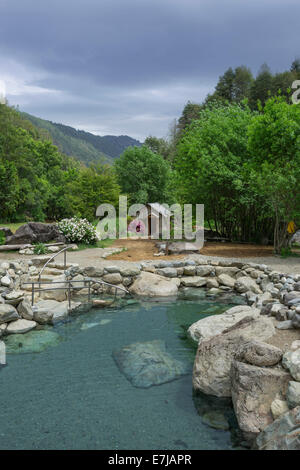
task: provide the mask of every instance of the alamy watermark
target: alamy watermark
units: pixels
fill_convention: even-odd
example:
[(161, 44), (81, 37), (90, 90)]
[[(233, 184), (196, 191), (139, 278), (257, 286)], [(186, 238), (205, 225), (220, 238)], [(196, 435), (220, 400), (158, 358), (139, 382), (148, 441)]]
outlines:
[(98, 237), (102, 240), (108, 238), (127, 238), (133, 237), (157, 239), (170, 240), (180, 240), (191, 241), (201, 248), (204, 242), (204, 204), (184, 204), (183, 207), (179, 204), (172, 205), (155, 203), (143, 204), (134, 204), (127, 208), (127, 196), (120, 196), (118, 215), (114, 206), (110, 204), (103, 204), (99, 205), (96, 212), (96, 216), (100, 218), (97, 228)]
[(300, 80), (295, 80), (292, 84), (292, 89), (295, 90), (293, 94), (292, 95), (291, 99), (293, 104), (299, 104), (300, 102)]

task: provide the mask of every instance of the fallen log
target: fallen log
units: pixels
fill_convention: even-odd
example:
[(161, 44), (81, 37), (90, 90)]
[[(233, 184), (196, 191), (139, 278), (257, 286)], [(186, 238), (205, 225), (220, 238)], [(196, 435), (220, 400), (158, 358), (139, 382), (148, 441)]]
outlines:
[[(10, 251), (23, 249), (30, 248), (34, 248), (35, 246), (36, 245), (26, 244), (21, 244), (17, 245), (0, 245), (0, 251)], [(56, 242), (54, 243), (50, 243), (44, 244), (45, 247), (54, 246), (63, 246), (66, 244), (62, 242)]]

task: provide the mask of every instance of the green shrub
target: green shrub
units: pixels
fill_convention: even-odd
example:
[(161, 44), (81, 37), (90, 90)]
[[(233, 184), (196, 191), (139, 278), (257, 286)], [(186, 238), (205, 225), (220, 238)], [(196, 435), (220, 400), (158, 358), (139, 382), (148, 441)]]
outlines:
[(3, 231), (0, 231), (0, 245), (4, 245), (6, 241), (6, 239), (5, 235)]
[(35, 243), (34, 250), (33, 249), (34, 253), (35, 254), (39, 255), (43, 254), (47, 254), (48, 252), (48, 250), (46, 246), (42, 243), (37, 243), (36, 245)]

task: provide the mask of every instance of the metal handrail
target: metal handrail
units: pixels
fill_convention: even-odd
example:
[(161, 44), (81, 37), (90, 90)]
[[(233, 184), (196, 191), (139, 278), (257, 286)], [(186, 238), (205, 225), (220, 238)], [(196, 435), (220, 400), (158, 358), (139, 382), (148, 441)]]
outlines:
[[(32, 285), (32, 307), (34, 304), (34, 296), (35, 292), (49, 291), (54, 290), (64, 290), (67, 288), (68, 292), (68, 296), (69, 308), (71, 307), (71, 289), (72, 283), (88, 283), (88, 301), (90, 301), (90, 283), (104, 285), (115, 288), (115, 298), (116, 296), (116, 292), (118, 289), (128, 294), (130, 293), (128, 290), (122, 287), (106, 282), (102, 280), (100, 281), (92, 279), (88, 278), (90, 279), (76, 280), (54, 281), (48, 282), (50, 281), (42, 281), (24, 282), (23, 285)], [(67, 286), (61, 287), (50, 287), (42, 288), (39, 286), (43, 284), (49, 285), (54, 284), (67, 284)], [(35, 288), (35, 284), (39, 285), (38, 289)]]
[(44, 265), (40, 271), (38, 275), (38, 282), (41, 283), (40, 278), (41, 280), (41, 276), (44, 270), (49, 263), (59, 255), (59, 254), (64, 253), (64, 272), (66, 269), (66, 251), (74, 245), (70, 245), (68, 246), (63, 248), (63, 249), (56, 253), (51, 257), (49, 259)]

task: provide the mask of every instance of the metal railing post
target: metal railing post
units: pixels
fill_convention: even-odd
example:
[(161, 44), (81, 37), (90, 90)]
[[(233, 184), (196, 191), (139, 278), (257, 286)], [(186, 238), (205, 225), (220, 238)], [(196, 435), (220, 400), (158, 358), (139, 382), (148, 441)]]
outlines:
[(68, 282), (68, 299), (69, 311), (71, 308), (71, 284), (69, 280)]
[(34, 304), (34, 283), (32, 283), (32, 307)]
[(90, 302), (90, 296), (91, 292), (90, 291), (91, 287), (90, 286), (90, 279), (88, 282), (88, 302)]

